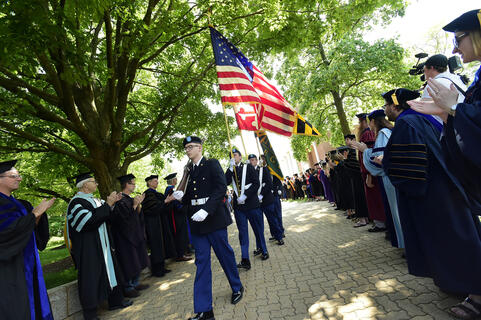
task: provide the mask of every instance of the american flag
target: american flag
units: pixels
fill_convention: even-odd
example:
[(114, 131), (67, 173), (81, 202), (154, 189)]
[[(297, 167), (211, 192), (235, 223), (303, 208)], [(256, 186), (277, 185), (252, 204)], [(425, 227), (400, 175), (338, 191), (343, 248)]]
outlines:
[[(211, 26), (210, 31), (221, 95), (222, 104), (241, 105), (245, 107), (236, 106), (236, 119), (240, 129), (249, 128), (244, 130), (255, 130), (264, 129), (287, 136), (291, 136), (297, 117), (297, 113), (289, 104), (278, 91), (276, 87), (269, 83), (261, 71), (257, 68), (231, 43), (221, 34)], [(246, 115), (238, 115), (238, 110), (250, 110), (250, 118)], [(239, 123), (240, 119), (249, 119), (249, 123)], [(252, 109), (257, 115), (257, 119), (253, 120), (252, 115)], [(250, 105), (250, 109), (245, 105)]]

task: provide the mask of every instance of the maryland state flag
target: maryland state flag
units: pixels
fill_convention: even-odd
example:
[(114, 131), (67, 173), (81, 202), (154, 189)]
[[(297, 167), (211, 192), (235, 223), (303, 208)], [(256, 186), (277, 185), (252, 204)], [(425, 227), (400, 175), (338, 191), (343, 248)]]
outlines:
[(301, 116), (301, 115), (297, 114), (297, 119), (293, 129), (293, 134), (301, 135), (316, 136), (320, 136), (320, 134), (316, 128)]
[(267, 163), (270, 173), (275, 176), (281, 181), (283, 180), (283, 175), (277, 158), (271, 145), (267, 135), (265, 131), (261, 130), (255, 132), (255, 135), (258, 139), (261, 145), (264, 154), (266, 158)]

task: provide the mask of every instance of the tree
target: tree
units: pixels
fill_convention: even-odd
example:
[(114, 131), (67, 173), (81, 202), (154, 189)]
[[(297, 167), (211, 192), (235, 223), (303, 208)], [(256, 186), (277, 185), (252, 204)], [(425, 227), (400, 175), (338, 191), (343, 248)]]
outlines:
[[(226, 146), (225, 130), (213, 130), (225, 126), (222, 115), (211, 113), (205, 103), (206, 99), (218, 99), (212, 84), (216, 83), (207, 25), (208, 1), (187, 2), (178, 0), (166, 1), (153, 0), (105, 1), (84, 0), (70, 1), (61, 0), (37, 1), (20, 0), (4, 2), (0, 8), (0, 103), (0, 152), (9, 154), (23, 152), (36, 156), (36, 171), (51, 170), (52, 179), (69, 176), (81, 170), (89, 170), (95, 174), (102, 197), (114, 189), (117, 183), (115, 177), (126, 173), (131, 163), (150, 154), (181, 150), (181, 140), (184, 135), (193, 133), (204, 134), (218, 150)], [(236, 43), (256, 38), (251, 34), (257, 25), (273, 14), (276, 1), (260, 0), (234, 6), (234, 0), (215, 4), (215, 17), (232, 30), (231, 37)], [(36, 193), (56, 193), (55, 188), (39, 188)]]

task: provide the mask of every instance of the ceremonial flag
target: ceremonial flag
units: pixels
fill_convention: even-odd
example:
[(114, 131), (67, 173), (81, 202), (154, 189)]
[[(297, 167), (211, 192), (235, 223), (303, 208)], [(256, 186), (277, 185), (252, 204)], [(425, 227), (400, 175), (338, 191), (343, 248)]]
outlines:
[(272, 175), (277, 177), (281, 182), (283, 179), (283, 175), (278, 160), (272, 147), (265, 131), (261, 130), (256, 132), (255, 131), (255, 135), (258, 139), (261, 145), (264, 154), (266, 158), (267, 163), (269, 170)]
[(320, 136), (320, 134), (315, 127), (314, 127), (306, 120), (301, 116), (297, 113), (297, 120), (293, 130), (293, 134), (303, 135), (316, 136)]

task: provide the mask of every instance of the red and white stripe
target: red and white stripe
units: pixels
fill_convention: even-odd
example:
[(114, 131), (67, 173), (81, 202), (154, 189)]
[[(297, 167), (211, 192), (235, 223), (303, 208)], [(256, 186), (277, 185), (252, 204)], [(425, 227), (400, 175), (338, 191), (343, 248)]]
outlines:
[(246, 74), (241, 68), (233, 66), (216, 66), (221, 95), (221, 99), (222, 103), (230, 104), (247, 103), (260, 104), (261, 100), (259, 96)]

